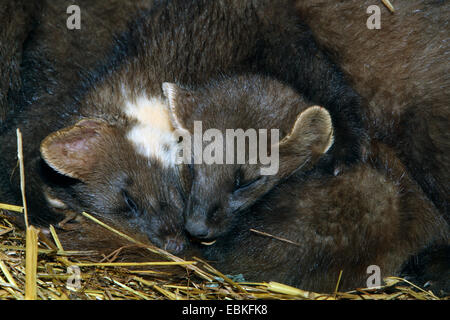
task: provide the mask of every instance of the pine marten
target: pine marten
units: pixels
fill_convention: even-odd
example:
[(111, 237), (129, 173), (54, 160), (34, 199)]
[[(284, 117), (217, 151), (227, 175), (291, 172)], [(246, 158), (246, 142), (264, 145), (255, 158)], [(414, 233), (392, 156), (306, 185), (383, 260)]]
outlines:
[[(185, 235), (178, 227), (183, 224), (183, 207), (185, 194), (189, 171), (179, 167), (175, 160), (179, 141), (168, 112), (168, 99), (163, 94), (162, 83), (169, 82), (196, 88), (205, 84), (211, 78), (224, 74), (256, 72), (290, 84), (311, 101), (324, 107), (333, 124), (334, 142), (326, 156), (329, 171), (354, 162), (360, 157), (362, 144), (365, 138), (359, 97), (346, 82), (341, 72), (316, 45), (308, 27), (296, 16), (292, 1), (280, 2), (271, 0), (243, 1), (189, 1), (177, 0), (157, 2), (113, 41), (111, 52), (107, 55), (99, 54), (99, 63), (90, 63), (73, 74), (74, 84), (70, 83), (70, 73), (60, 76), (52, 72), (53, 55), (41, 61), (37, 57), (42, 49), (52, 45), (51, 40), (41, 46), (37, 38), (36, 52), (31, 49), (29, 62), (32, 67), (34, 60), (45, 71), (44, 75), (31, 71), (25, 75), (25, 91), (29, 105), (11, 119), (0, 138), (2, 170), (0, 180), (1, 202), (19, 203), (20, 195), (17, 171), (10, 180), (15, 164), (15, 128), (19, 127), (23, 133), (30, 219), (35, 223), (46, 224), (63, 218), (55, 212), (65, 210), (91, 212), (127, 230), (145, 235), (157, 245), (178, 251), (182, 250)], [(95, 41), (85, 49), (79, 49), (89, 53)], [(61, 28), (66, 27), (62, 19)]]

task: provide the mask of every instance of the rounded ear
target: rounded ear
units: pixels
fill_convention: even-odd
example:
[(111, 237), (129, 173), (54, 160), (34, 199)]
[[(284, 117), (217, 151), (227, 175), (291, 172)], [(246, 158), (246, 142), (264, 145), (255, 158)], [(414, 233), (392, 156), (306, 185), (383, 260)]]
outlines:
[(109, 126), (105, 121), (98, 119), (85, 119), (70, 127), (65, 128), (48, 135), (42, 142), (40, 147), (41, 155), (45, 162), (52, 168), (59, 173), (69, 177), (84, 181), (87, 176), (91, 173), (94, 165), (98, 160), (100, 155), (100, 150), (99, 146), (103, 138), (102, 136), (108, 133), (104, 129)]
[(329, 113), (325, 108), (318, 106), (313, 106), (308, 108), (299, 114), (289, 135), (282, 139), (278, 145), (280, 158), (280, 166), (279, 173), (282, 177), (287, 176), (300, 168), (309, 168), (317, 162), (323, 154), (327, 152), (333, 144), (334, 140), (332, 119)]
[(173, 126), (175, 129), (185, 134), (189, 132), (187, 122), (192, 114), (193, 109), (195, 105), (192, 93), (184, 89), (173, 83), (166, 82), (162, 84), (162, 89), (164, 94), (168, 100), (170, 118)]

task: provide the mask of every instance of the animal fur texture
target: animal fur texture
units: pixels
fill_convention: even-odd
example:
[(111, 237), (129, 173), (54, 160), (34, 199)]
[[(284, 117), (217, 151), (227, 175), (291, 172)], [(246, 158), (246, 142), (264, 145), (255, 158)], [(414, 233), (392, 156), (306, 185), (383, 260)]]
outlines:
[[(220, 145), (218, 150), (227, 158), (231, 152), (235, 160), (228, 163), (223, 159), (218, 163), (209, 163), (205, 161), (188, 165), (193, 173), (188, 181), (190, 192), (185, 208), (185, 228), (193, 237), (211, 240), (227, 232), (234, 223), (239, 223), (238, 217), (240, 212), (251, 206), (278, 184), (294, 173), (302, 173), (312, 169), (317, 164), (323, 172), (322, 166), (329, 166), (326, 161), (327, 153), (333, 145), (335, 131), (329, 114), (325, 108), (314, 105), (290, 87), (270, 78), (253, 75), (243, 75), (233, 77), (224, 77), (212, 81), (207, 87), (196, 90), (183, 89), (172, 84), (166, 89), (169, 101), (174, 127), (187, 132), (187, 137), (192, 136), (195, 144), (195, 121), (201, 121), (203, 130), (219, 130), (225, 138), (227, 131), (234, 129), (243, 131), (264, 129), (269, 131), (278, 130), (279, 141), (272, 142), (272, 136), (267, 137), (267, 153), (277, 153), (275, 172), (266, 175), (260, 170), (265, 167), (259, 158), (252, 164), (249, 158), (250, 141), (245, 141), (241, 147), (237, 140), (231, 151), (228, 147), (229, 141)], [(243, 163), (237, 161), (238, 154), (243, 154), (247, 157)], [(206, 150), (210, 142), (203, 139), (200, 146)], [(260, 145), (264, 137), (259, 137), (257, 142), (251, 142)]]
[[(408, 258), (434, 243), (449, 244), (448, 225), (414, 180), (409, 175), (392, 150), (381, 144), (375, 143), (369, 148), (366, 160), (357, 164), (353, 168), (337, 176), (308, 175), (291, 178), (262, 199), (245, 214), (239, 217), (239, 223), (234, 224), (234, 229), (225, 236), (219, 237), (214, 245), (203, 246), (205, 257), (219, 266), (223, 272), (234, 274), (242, 273), (247, 281), (277, 281), (309, 290), (328, 292), (334, 290), (341, 270), (340, 290), (347, 290), (367, 286), (367, 268), (373, 264), (380, 268), (382, 277), (399, 274)], [(445, 282), (445, 274), (433, 273), (433, 277), (440, 277)]]
[(449, 43), (450, 31), (448, 21), (450, 6), (449, 1), (431, 0), (424, 1), (416, 0), (395, 2), (395, 13), (391, 14), (381, 3), (381, 29), (368, 30), (366, 22), (370, 15), (366, 10), (374, 2), (369, 0), (333, 1), (319, 0), (317, 1), (297, 1), (298, 11), (302, 19), (310, 26), (317, 41), (343, 69), (355, 89), (368, 103), (367, 115), (370, 128), (370, 136), (391, 146), (427, 195), (450, 222), (449, 204), (450, 186), (450, 132), (449, 128), (450, 110), (450, 76), (448, 58), (450, 51)]
[[(214, 245), (200, 248), (226, 272), (243, 273), (249, 279), (277, 280), (316, 290), (333, 290), (339, 269), (344, 269), (341, 289), (364, 285), (366, 264), (378, 264), (385, 275), (398, 273), (406, 260), (431, 244), (448, 241), (448, 226), (411, 177), (417, 178), (421, 186), (440, 208), (445, 208), (444, 178), (431, 172), (445, 170), (445, 152), (434, 152), (447, 147), (439, 131), (446, 132), (442, 120), (433, 128), (434, 120), (445, 118), (434, 78), (426, 78), (422, 72), (409, 73), (421, 81), (412, 85), (395, 78), (402, 84), (393, 91), (365, 75), (364, 69), (353, 69), (351, 62), (362, 58), (344, 50), (351, 42), (325, 44), (327, 38), (319, 35), (326, 23), (311, 23), (314, 11), (309, 11), (300, 21), (288, 3), (262, 1), (202, 1), (118, 2), (113, 5), (100, 2), (80, 1), (83, 17), (81, 31), (65, 28), (67, 2), (43, 2), (42, 13), (36, 12), (39, 23), (28, 36), (21, 54), (6, 54), (23, 62), (16, 70), (8, 105), (8, 117), (0, 138), (0, 201), (15, 204), (20, 202), (18, 175), (15, 171), (15, 128), (20, 127), (24, 135), (27, 193), (32, 221), (43, 225), (61, 220), (68, 211), (93, 213), (121, 230), (178, 254), (187, 247), (183, 211), (190, 184), (190, 170), (180, 170), (172, 163), (173, 145), (178, 141), (164, 108), (169, 102), (161, 83), (169, 82), (193, 92), (212, 92), (222, 74), (257, 73), (272, 77), (263, 80), (299, 99), (305, 109), (313, 104), (323, 106), (331, 116), (334, 142), (330, 150), (312, 155), (319, 168), (290, 178), (265, 196), (236, 216)], [(95, 228), (75, 222), (75, 230), (62, 236), (69, 244), (72, 240), (87, 248), (99, 233)], [(302, 20), (308, 23), (324, 48), (338, 48), (332, 55), (350, 77), (355, 88), (371, 104), (366, 108), (337, 67), (316, 45), (311, 33)], [(255, 234), (249, 227), (294, 241), (296, 245)], [(293, 132), (292, 124), (303, 109), (297, 107), (285, 125), (284, 135)], [(248, 78), (241, 81), (231, 92), (259, 84)], [(366, 144), (365, 123), (369, 131), (380, 143)], [(106, 238), (102, 245), (115, 247), (116, 239)], [(143, 8), (152, 8), (137, 19), (133, 14)], [(430, 52), (440, 52), (441, 47), (430, 43)], [(408, 165), (406, 170), (390, 147), (399, 151), (398, 157)], [(415, 61), (417, 51), (411, 50), (408, 61)], [(378, 88), (387, 88), (390, 93), (377, 94)], [(410, 52), (398, 47), (396, 54)], [(404, 74), (393, 69), (390, 76)], [(359, 40), (357, 48), (362, 48), (366, 42)], [(436, 66), (436, 78), (443, 76)], [(422, 105), (434, 106), (423, 110)]]
[(8, 114), (14, 112), (14, 106), (17, 102), (16, 97), (21, 87), (21, 76), (20, 71), (23, 55), (23, 49), (27, 42), (31, 31), (36, 24), (36, 18), (41, 10), (41, 6), (40, 1), (34, 1), (31, 3), (26, 3), (29, 1), (13, 0), (4, 0), (0, 6), (0, 21), (3, 23), (0, 31), (0, 72), (1, 76), (0, 83), (0, 131), (3, 124), (6, 120)]
[[(43, 22), (35, 32), (24, 54), (22, 89), (23, 103), (6, 124), (1, 138), (1, 195), (2, 201), (15, 204), (20, 203), (18, 175), (15, 171), (15, 127), (22, 129), (30, 215), (34, 223), (47, 224), (64, 218), (57, 213), (63, 210), (92, 212), (122, 227), (145, 233), (154, 242), (163, 247), (171, 243), (176, 250), (181, 249), (184, 235), (177, 226), (182, 213), (183, 193), (179, 170), (169, 161), (176, 138), (165, 121), (157, 122), (165, 115), (159, 108), (167, 102), (161, 87), (164, 82), (184, 84), (194, 88), (206, 83), (209, 78), (232, 72), (259, 72), (290, 83), (310, 99), (328, 109), (333, 121), (335, 142), (330, 153), (330, 165), (354, 162), (359, 157), (361, 141), (365, 139), (361, 121), (359, 98), (345, 82), (340, 72), (315, 45), (308, 28), (296, 16), (290, 1), (281, 3), (273, 1), (160, 1), (126, 27), (122, 11), (107, 12), (101, 3), (80, 3), (84, 18), (81, 31), (67, 30), (64, 19), (52, 19), (66, 15), (58, 5), (47, 4), (41, 17)], [(107, 21), (105, 28), (98, 29), (96, 22), (103, 16)], [(112, 40), (113, 30), (120, 31)], [(115, 14), (121, 22), (116, 25)]]

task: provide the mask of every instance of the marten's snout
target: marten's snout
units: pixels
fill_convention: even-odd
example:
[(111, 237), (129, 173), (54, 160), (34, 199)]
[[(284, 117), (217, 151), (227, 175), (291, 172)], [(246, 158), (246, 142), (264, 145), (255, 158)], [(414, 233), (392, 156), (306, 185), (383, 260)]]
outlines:
[(192, 236), (196, 238), (203, 239), (208, 237), (209, 233), (209, 229), (204, 221), (201, 221), (193, 219), (188, 219), (185, 226), (187, 232)]

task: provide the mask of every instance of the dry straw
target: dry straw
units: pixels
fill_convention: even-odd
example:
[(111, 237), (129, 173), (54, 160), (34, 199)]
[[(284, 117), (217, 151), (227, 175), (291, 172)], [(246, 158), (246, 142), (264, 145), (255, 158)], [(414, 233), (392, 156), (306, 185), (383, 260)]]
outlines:
[[(24, 232), (13, 226), (8, 220), (8, 216), (0, 215), (0, 230), (9, 230), (0, 236), (0, 299), (46, 299), (127, 300), (158, 299), (183, 300), (231, 299), (235, 300), (252, 299), (321, 300), (403, 300), (408, 299), (439, 300), (435, 295), (403, 279), (394, 277), (386, 278), (386, 285), (371, 289), (367, 288), (346, 292), (319, 293), (306, 291), (276, 282), (239, 282), (224, 274), (199, 258), (194, 258), (194, 261), (186, 261), (160, 249), (155, 252), (162, 257), (160, 262), (134, 262), (100, 261), (92, 261), (93, 251), (64, 251), (63, 247), (57, 244), (59, 240), (56, 230), (51, 231), (54, 243), (50, 244), (48, 239), (44, 240), (36, 228), (31, 226)], [(74, 289), (67, 285), (73, 275), (67, 269), (72, 266), (77, 266), (81, 271), (79, 276), (81, 287)], [(167, 271), (162, 272), (155, 267), (169, 265), (186, 270), (186, 276), (182, 278)], [(114, 228), (99, 221), (102, 226), (108, 227), (109, 232), (117, 232)], [(123, 235), (136, 244), (140, 242), (127, 235)], [(150, 246), (147, 248), (153, 251), (154, 247)]]
[(382, 0), (383, 3), (393, 14), (395, 11), (394, 7), (389, 0)]

